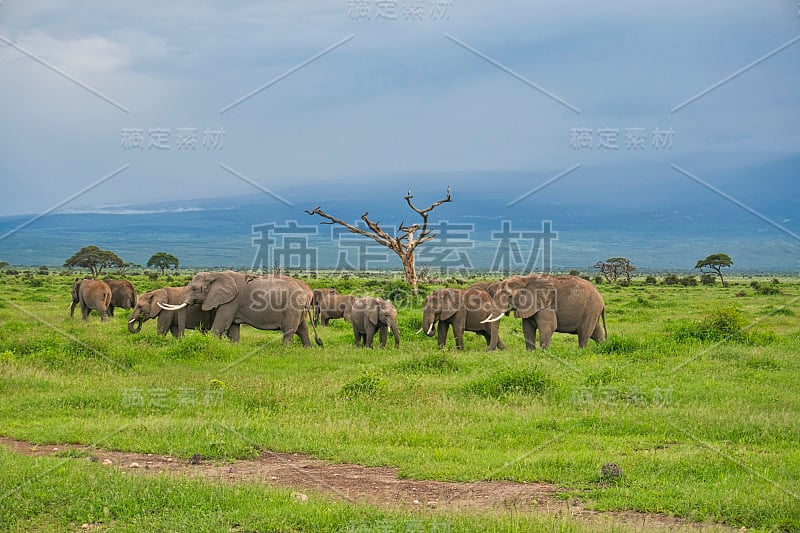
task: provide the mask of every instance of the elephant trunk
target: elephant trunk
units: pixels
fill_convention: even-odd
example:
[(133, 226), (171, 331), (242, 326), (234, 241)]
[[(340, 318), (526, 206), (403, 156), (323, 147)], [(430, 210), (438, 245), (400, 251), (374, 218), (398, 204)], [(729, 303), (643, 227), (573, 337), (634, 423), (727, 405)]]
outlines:
[(395, 342), (395, 347), (399, 347), (400, 343), (400, 337), (398, 325), (396, 321), (392, 321), (391, 327)]
[(426, 310), (423, 314), (422, 330), (429, 337), (434, 335), (434, 318), (433, 313)]
[(135, 308), (128, 323), (128, 329), (130, 333), (136, 333), (140, 332), (142, 326), (143, 320), (140, 315), (140, 308)]

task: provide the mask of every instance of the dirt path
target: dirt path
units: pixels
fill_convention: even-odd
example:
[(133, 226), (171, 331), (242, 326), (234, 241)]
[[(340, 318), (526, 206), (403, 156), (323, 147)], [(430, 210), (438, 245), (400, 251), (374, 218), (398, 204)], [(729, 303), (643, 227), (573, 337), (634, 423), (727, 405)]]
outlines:
[(189, 460), (159, 455), (101, 450), (80, 445), (36, 445), (0, 436), (0, 444), (19, 454), (30, 456), (54, 456), (71, 450), (86, 452), (87, 456), (71, 460), (95, 461), (128, 473), (145, 474), (173, 474), (231, 483), (257, 483), (294, 489), (296, 498), (305, 500), (305, 490), (356, 503), (367, 503), (383, 507), (430, 512), (437, 510), (452, 512), (480, 513), (495, 512), (539, 513), (554, 516), (566, 516), (595, 525), (622, 525), (637, 531), (732, 531), (732, 529), (713, 524), (698, 524), (662, 514), (630, 512), (599, 512), (586, 509), (576, 502), (556, 497), (563, 490), (550, 484), (494, 481), (463, 483), (399, 479), (396, 470), (390, 468), (331, 463), (300, 454), (285, 454), (263, 451), (258, 458), (219, 464), (196, 457)]

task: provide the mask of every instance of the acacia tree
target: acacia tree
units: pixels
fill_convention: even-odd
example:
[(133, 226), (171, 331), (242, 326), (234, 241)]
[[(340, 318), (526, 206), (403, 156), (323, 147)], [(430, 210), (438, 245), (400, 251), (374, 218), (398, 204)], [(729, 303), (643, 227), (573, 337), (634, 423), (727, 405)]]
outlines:
[(79, 267), (89, 269), (93, 278), (97, 278), (104, 268), (112, 266), (119, 268), (123, 266), (124, 262), (113, 252), (109, 250), (100, 250), (97, 246), (87, 246), (82, 248), (71, 257), (65, 261), (64, 266), (70, 268)]
[(151, 256), (146, 265), (149, 268), (154, 267), (160, 269), (162, 277), (166, 270), (171, 267), (177, 269), (179, 265), (179, 261), (177, 257), (171, 254), (164, 252), (157, 252)]
[(732, 259), (727, 254), (721, 253), (713, 254), (708, 256), (704, 259), (697, 261), (695, 268), (700, 270), (704, 274), (708, 272), (702, 269), (706, 268), (710, 269), (716, 273), (720, 278), (722, 286), (727, 288), (727, 284), (724, 279), (722, 274), (721, 269), (727, 267), (731, 267), (733, 263)]
[(631, 282), (631, 273), (636, 270), (636, 268), (629, 259), (622, 257), (617, 257), (613, 258), (610, 258), (605, 261), (598, 261), (592, 268), (598, 268), (609, 283), (616, 282), (620, 275), (624, 275), (627, 281)]
[(424, 209), (417, 208), (412, 202), (413, 196), (410, 189), (404, 198), (410, 208), (422, 218), (422, 223), (407, 225), (402, 221), (396, 235), (392, 236), (381, 228), (380, 223), (369, 219), (366, 211), (360, 216), (367, 226), (368, 230), (363, 229), (348, 223), (325, 212), (318, 206), (311, 211), (305, 210), (310, 215), (317, 215), (327, 220), (319, 223), (331, 225), (337, 224), (347, 228), (350, 232), (368, 237), (396, 253), (402, 262), (406, 282), (412, 286), (413, 291), (417, 295), (418, 283), (415, 261), (415, 251), (418, 246), (435, 238), (435, 235), (429, 225), (429, 215), (431, 211), (440, 205), (452, 201), (450, 187), (448, 187), (446, 197), (433, 203)]

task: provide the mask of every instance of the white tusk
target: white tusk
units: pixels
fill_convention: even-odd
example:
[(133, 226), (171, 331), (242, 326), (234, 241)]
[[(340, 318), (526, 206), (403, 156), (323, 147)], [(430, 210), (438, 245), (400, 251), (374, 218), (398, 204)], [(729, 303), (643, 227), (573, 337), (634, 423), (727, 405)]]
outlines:
[(128, 324), (130, 324), (136, 321), (137, 319), (138, 318), (134, 318), (130, 320), (129, 319)]
[(423, 333), (423, 328), (421, 328), (415, 333), (418, 334)]
[(433, 330), (434, 326), (434, 322), (433, 324), (432, 322), (427, 332), (427, 335), (430, 335)]
[(487, 323), (499, 321), (504, 315), (500, 312), (496, 318), (492, 318), (492, 314), (481, 322), (482, 323)]
[(157, 303), (162, 309), (174, 311), (175, 310), (179, 310), (184, 308), (188, 305), (187, 303), (183, 303), (179, 305), (162, 304), (161, 302), (157, 302)]

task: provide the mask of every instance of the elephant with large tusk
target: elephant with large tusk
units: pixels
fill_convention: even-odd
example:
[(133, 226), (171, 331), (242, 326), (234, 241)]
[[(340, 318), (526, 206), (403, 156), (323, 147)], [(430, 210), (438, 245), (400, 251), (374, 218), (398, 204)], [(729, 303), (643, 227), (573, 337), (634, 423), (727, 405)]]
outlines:
[[(228, 270), (221, 272), (201, 272), (195, 275), (192, 281), (185, 289), (183, 302), (179, 305), (161, 304), (162, 309), (175, 311), (194, 304), (200, 304), (203, 311), (215, 311), (215, 315), (211, 329), (217, 337), (226, 333), (232, 342), (238, 342), (241, 324), (249, 325), (258, 329), (282, 331), (284, 344), (291, 344), (293, 336), (297, 334), (306, 348), (311, 346), (306, 316), (311, 319), (311, 304), (313, 293), (309, 286), (301, 281), (284, 275), (252, 275)], [(317, 333), (312, 319), (316, 343), (322, 347), (322, 342)]]
[(478, 288), (469, 288), (465, 290), (457, 289), (441, 289), (433, 292), (425, 300), (423, 310), (423, 321), (422, 328), (429, 337), (434, 335), (434, 326), (438, 326), (438, 348), (445, 348), (448, 330), (452, 326), (457, 349), (464, 350), (463, 331), (473, 331), (484, 337), (487, 343), (487, 351), (491, 351), (497, 348), (501, 349), (505, 347), (499, 336), (499, 322), (503, 316), (503, 310), (497, 306), (489, 293), (485, 290)]
[[(548, 348), (553, 332), (564, 332), (578, 335), (579, 348), (586, 347), (590, 338), (599, 343), (606, 339), (605, 316), (605, 305), (602, 296), (593, 284), (577, 276), (554, 276), (533, 274), (525, 277), (516, 276), (503, 281), (496, 294), (496, 301), (501, 307), (514, 310), (515, 316), (522, 319), (523, 332), (527, 350), (535, 350), (536, 332), (538, 328), (541, 348)], [(602, 328), (599, 322), (602, 317)]]
[(130, 333), (138, 333), (141, 329), (143, 322), (152, 319), (157, 319), (157, 333), (164, 336), (169, 331), (176, 338), (181, 337), (186, 329), (196, 329), (204, 333), (209, 330), (214, 318), (214, 311), (203, 311), (200, 305), (192, 305), (176, 310), (164, 308), (167, 306), (180, 304), (184, 298), (185, 287), (166, 287), (146, 292), (138, 297), (134, 309), (128, 322), (128, 329)]

